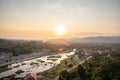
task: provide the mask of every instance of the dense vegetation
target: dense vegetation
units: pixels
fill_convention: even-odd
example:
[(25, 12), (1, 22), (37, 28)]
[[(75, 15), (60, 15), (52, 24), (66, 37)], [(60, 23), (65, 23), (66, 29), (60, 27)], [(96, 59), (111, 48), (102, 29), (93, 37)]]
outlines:
[(104, 53), (101, 55), (94, 55), (94, 57), (93, 57), (89, 60), (84, 63), (85, 64), (80, 65), (76, 68), (72, 70), (69, 72), (65, 70), (64, 70), (60, 73), (59, 80), (120, 80), (120, 53), (119, 50), (116, 54), (116, 52), (109, 53), (109, 56), (108, 53)]
[(0, 53), (3, 52), (8, 53), (12, 53), (14, 57), (15, 56), (19, 56), (21, 54), (29, 54), (37, 52), (42, 52), (46, 54), (47, 56), (48, 52), (50, 54), (54, 53), (58, 53), (60, 47), (61, 48), (62, 48), (63, 51), (67, 50), (69, 47), (65, 45), (59, 46), (51, 44), (45, 43), (43, 41), (39, 41), (25, 40), (14, 40), (4, 39), (0, 39)]
[(0, 73), (4, 71), (10, 70), (10, 67), (9, 69), (7, 65), (4, 66), (0, 66)]
[(65, 45), (58, 45), (60, 46), (56, 45), (47, 43), (42, 42), (44, 41), (39, 41), (23, 40), (14, 40), (4, 39), (0, 39), (0, 53), (3, 52), (7, 53), (11, 53), (14, 55), (12, 56), (17, 56), (21, 54), (31, 54), (31, 53), (43, 51), (44, 52), (45, 50), (45, 53), (52, 53), (50, 54), (54, 53), (58, 53), (60, 48), (61, 49), (63, 50), (61, 51), (65, 51), (69, 50), (68, 51), (75, 48), (77, 49), (81, 49), (86, 48), (92, 50), (99, 50), (114, 49), (119, 50), (120, 46), (120, 44), (116, 44), (110, 43), (112, 44), (104, 43), (71, 43), (69, 42), (70, 45), (69, 46)]

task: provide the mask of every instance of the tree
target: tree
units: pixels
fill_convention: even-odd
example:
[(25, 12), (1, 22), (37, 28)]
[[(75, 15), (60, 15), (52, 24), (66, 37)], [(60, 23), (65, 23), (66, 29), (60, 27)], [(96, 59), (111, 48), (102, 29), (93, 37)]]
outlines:
[(85, 74), (85, 69), (80, 65), (78, 65), (77, 70), (77, 75), (79, 76), (79, 80), (85, 80), (86, 72)]
[(65, 70), (64, 70), (60, 73), (59, 80), (70, 80), (70, 77), (69, 72), (68, 72)]
[(69, 62), (65, 61), (65, 65), (67, 65), (67, 63)]

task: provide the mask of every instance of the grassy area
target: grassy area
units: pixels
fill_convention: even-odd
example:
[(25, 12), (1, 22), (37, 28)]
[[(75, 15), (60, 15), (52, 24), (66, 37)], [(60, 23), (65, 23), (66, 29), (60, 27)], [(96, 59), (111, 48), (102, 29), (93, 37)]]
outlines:
[(50, 60), (55, 61), (59, 59), (48, 59), (46, 60)]
[(0, 73), (5, 71), (10, 70), (10, 67), (9, 69), (7, 65), (5, 66), (1, 66), (0, 69)]
[(19, 70), (14, 73), (19, 74), (20, 74), (24, 72), (25, 71)]
[(53, 78), (60, 74), (61, 71), (71, 68), (72, 66), (78, 64), (79, 62), (79, 60), (74, 59), (72, 56), (67, 59), (61, 61), (60, 64), (54, 67), (53, 68), (46, 71), (42, 73), (43, 76)]
[(55, 55), (57, 56), (49, 56), (46, 58), (61, 58), (63, 56), (59, 55)]
[(39, 60), (35, 60), (42, 63), (46, 62), (40, 59)]
[(32, 62), (31, 61), (30, 65), (38, 65), (40, 63)]
[(22, 63), (21, 65), (26, 65), (26, 63)]
[(49, 64), (53, 64), (53, 62), (46, 62)]

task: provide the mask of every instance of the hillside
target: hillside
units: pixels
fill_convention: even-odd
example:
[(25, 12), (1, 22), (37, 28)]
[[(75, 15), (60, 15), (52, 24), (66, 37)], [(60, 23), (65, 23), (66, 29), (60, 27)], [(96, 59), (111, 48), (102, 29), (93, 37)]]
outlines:
[(45, 42), (47, 44), (60, 45), (64, 45), (69, 46), (69, 44), (67, 40), (62, 38), (58, 39), (50, 39)]
[(120, 68), (119, 70), (120, 64), (120, 57), (119, 52), (114, 52), (114, 55), (113, 53), (111, 54), (110, 54), (109, 58), (107, 54), (101, 55), (97, 55), (93, 57), (92, 58), (81, 65), (78, 65), (77, 68), (75, 68), (69, 72), (67, 70), (63, 70), (60, 74), (59, 76), (59, 80), (120, 80), (120, 75), (119, 77), (120, 73)]
[(120, 36), (96, 36), (98, 37), (93, 37), (79, 38), (74, 38), (68, 39), (69, 42), (74, 43), (120, 43)]

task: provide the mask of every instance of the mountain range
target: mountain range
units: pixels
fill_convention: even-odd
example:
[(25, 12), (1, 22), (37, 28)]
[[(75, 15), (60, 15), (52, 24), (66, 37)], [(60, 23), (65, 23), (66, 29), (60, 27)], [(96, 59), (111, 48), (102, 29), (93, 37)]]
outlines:
[(95, 36), (97, 37), (93, 37), (79, 38), (72, 38), (66, 39), (62, 38), (58, 39), (50, 39), (45, 42), (46, 43), (57, 45), (70, 45), (70, 43), (120, 43), (120, 36)]

